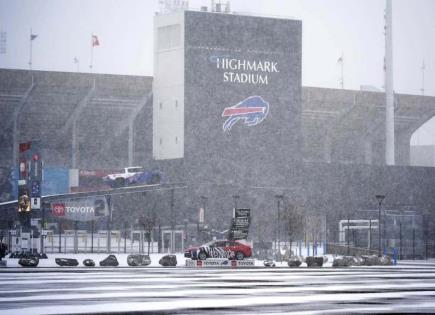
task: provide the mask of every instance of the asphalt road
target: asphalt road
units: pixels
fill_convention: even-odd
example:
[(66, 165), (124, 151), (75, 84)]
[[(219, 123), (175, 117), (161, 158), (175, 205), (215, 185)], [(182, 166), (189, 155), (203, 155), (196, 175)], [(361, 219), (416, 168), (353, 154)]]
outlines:
[(300, 268), (296, 269), (285, 268), (223, 269), (153, 268), (38, 268), (34, 269), (14, 268), (0, 269), (0, 314), (48, 314), (138, 312), (148, 314), (271, 314), (296, 313), (300, 314), (351, 313), (435, 312), (435, 261), (428, 262), (404, 262), (394, 267), (357, 267), (342, 269), (327, 268), (319, 269)]

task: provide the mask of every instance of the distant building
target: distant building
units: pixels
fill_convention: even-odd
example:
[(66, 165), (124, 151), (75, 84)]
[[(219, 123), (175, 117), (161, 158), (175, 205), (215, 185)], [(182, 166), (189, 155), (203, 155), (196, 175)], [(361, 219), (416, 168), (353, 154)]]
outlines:
[[(171, 197), (168, 191), (162, 191), (157, 201), (160, 216), (169, 218), (170, 198), (175, 200), (176, 210), (170, 220), (198, 222), (198, 209), (203, 208), (205, 220), (216, 229), (225, 230), (230, 222), (234, 204), (252, 209), (252, 240), (285, 238), (285, 224), (282, 214), (293, 205), (302, 207), (305, 213), (322, 218), (322, 227), (312, 224), (312, 230), (319, 231), (311, 240), (338, 241), (339, 221), (346, 218), (361, 219), (363, 215), (358, 209), (377, 209), (376, 194), (385, 194), (384, 209), (412, 212), (412, 222), (408, 225), (422, 250), (423, 239), (430, 236), (424, 231), (435, 231), (435, 168), (410, 167), (414, 162), (410, 149), (410, 140), (413, 133), (435, 114), (435, 97), (395, 94), (395, 136), (396, 166), (385, 166), (385, 93), (372, 91), (358, 91), (301, 86), (302, 22), (295, 20), (210, 12), (178, 11), (170, 14), (155, 16), (154, 77), (148, 77), (0, 69), (0, 110), (2, 117), (0, 128), (0, 165), (12, 166), (13, 121), (18, 108), (22, 108), (19, 118), (19, 141), (39, 139), (43, 145), (45, 165), (92, 170), (121, 168), (136, 165), (163, 170), (165, 181), (184, 183), (186, 188)], [(393, 219), (386, 232), (387, 244), (396, 244), (400, 226)], [(126, 208), (121, 197), (113, 197), (114, 216), (122, 217)], [(367, 239), (367, 231), (356, 232), (355, 239)], [(377, 210), (364, 215), (366, 219), (377, 219)], [(131, 211), (131, 220), (139, 214)]]

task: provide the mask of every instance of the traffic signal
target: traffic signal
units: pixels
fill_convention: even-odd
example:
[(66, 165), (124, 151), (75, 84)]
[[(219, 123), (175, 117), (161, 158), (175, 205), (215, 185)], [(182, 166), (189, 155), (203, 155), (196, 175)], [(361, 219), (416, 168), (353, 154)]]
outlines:
[(20, 213), (30, 213), (32, 209), (40, 209), (43, 165), (40, 153), (40, 146), (39, 141), (20, 143), (19, 148), (19, 165), (18, 192), (18, 207), (17, 211)]

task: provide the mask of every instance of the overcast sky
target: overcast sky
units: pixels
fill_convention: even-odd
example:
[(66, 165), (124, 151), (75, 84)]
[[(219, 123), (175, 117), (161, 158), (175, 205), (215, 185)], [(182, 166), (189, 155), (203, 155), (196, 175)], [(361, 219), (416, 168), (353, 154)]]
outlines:
[[(38, 36), (33, 42), (33, 70), (76, 71), (75, 56), (79, 61), (79, 71), (84, 72), (89, 71), (91, 48), (91, 34), (97, 34), (101, 45), (94, 50), (94, 72), (135, 75), (153, 75), (153, 17), (159, 8), (157, 0), (0, 0), (0, 32), (7, 33), (6, 54), (0, 54), (0, 68), (28, 69), (30, 30)], [(303, 53), (302, 84), (308, 86), (339, 88), (340, 66), (337, 61), (343, 51), (344, 57), (344, 84), (346, 89), (359, 89), (361, 85), (370, 85), (382, 89), (383, 84), (384, 28), (385, 0), (231, 0), (231, 11), (296, 18), (303, 20)], [(425, 94), (435, 96), (435, 0), (393, 0), (394, 87), (396, 92), (421, 95), (423, 59), (425, 64)], [(412, 143), (435, 144), (435, 120), (413, 137)], [(209, 0), (190, 0), (190, 8), (198, 8), (203, 5), (211, 6)]]

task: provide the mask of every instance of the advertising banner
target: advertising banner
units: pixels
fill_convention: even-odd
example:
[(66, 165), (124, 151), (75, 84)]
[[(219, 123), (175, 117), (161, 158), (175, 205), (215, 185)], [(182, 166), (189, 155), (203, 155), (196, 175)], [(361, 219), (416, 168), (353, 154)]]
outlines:
[(186, 267), (194, 268), (215, 267), (226, 267), (230, 268), (243, 267), (255, 267), (255, 262), (251, 259), (239, 260), (218, 259), (197, 260), (187, 259), (186, 262)]
[(85, 198), (65, 200), (51, 203), (52, 215), (55, 217), (63, 218), (68, 220), (77, 221), (91, 221), (108, 215), (109, 211), (108, 204), (105, 196), (94, 196)]

